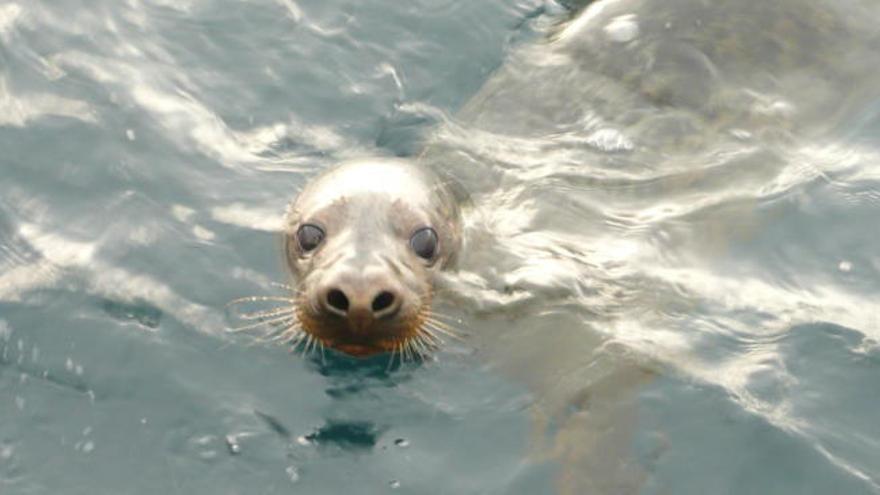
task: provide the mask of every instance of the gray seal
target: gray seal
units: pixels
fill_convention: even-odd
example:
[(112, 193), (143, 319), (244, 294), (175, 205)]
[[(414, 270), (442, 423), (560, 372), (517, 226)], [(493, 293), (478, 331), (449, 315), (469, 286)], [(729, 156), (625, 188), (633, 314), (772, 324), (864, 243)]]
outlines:
[[(506, 170), (520, 170), (524, 163), (563, 159), (565, 168), (548, 178), (576, 179), (586, 185), (581, 194), (570, 187), (565, 205), (605, 197), (622, 209), (655, 198), (660, 202), (690, 185), (717, 185), (719, 198), (727, 194), (718, 167), (702, 167), (727, 150), (752, 150), (741, 166), (745, 178), (750, 168), (786, 165), (770, 151), (791, 140), (820, 136), (836, 128), (863, 98), (840, 98), (844, 95), (874, 94), (877, 64), (865, 63), (880, 45), (873, 22), (877, 8), (862, 0), (780, 0), (773, 2), (733, 0), (573, 0), (571, 17), (551, 31), (545, 39), (519, 47), (458, 113), (451, 130), (441, 127), (415, 162), (384, 158), (346, 163), (314, 179), (294, 202), (287, 220), (285, 247), (287, 263), (296, 279), (295, 310), (300, 330), (319, 343), (359, 357), (430, 344), (430, 306), (435, 274), (449, 265), (461, 247), (458, 193), (431, 170), (441, 170), (461, 180), (474, 195), (509, 185), (502, 177)], [(541, 228), (548, 231), (569, 229), (572, 217), (568, 207), (551, 214), (545, 205)], [(738, 228), (751, 229), (758, 221), (748, 209), (738, 216)]]
[(421, 354), (438, 343), (443, 324), (431, 318), (431, 304), (436, 273), (452, 265), (461, 244), (460, 205), (448, 183), (432, 172), (409, 161), (391, 158), (375, 158), (342, 163), (311, 180), (289, 207), (285, 223), (284, 246), (286, 262), (296, 280), (295, 309), (302, 331), (322, 345), (358, 357), (391, 352)]

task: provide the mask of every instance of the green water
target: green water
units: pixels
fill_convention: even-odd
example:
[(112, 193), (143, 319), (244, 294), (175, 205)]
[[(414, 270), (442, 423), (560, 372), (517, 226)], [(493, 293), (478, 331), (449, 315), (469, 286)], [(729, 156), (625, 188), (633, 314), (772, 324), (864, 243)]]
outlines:
[[(879, 96), (866, 86), (819, 141), (770, 150), (737, 142), (699, 156), (715, 166), (699, 180), (654, 175), (649, 168), (620, 169), (619, 156), (633, 157), (615, 134), (594, 134), (590, 152), (602, 156), (595, 168), (581, 169), (568, 141), (542, 136), (506, 140), (469, 128), (526, 122), (514, 110), (459, 110), (524, 47), (539, 42), (567, 15), (562, 5), (534, 0), (435, 1), (21, 0), (0, 4), (0, 494), (187, 493), (553, 493), (564, 488), (567, 473), (594, 473), (584, 465), (634, 466), (630, 485), (647, 494), (880, 494), (880, 309), (880, 226)], [(278, 229), (287, 203), (308, 178), (345, 157), (415, 154), (438, 138), (466, 163), (483, 162), (461, 173), (478, 204), (469, 225), (474, 231), (464, 269), (450, 278), (451, 295), (439, 305), (470, 336), (441, 350), (430, 362), (388, 367), (386, 358), (356, 361), (334, 354), (304, 356), (228, 334), (227, 302), (243, 296), (285, 293)], [(616, 425), (624, 440), (592, 444), (582, 435), (592, 410), (583, 394), (602, 365), (614, 370), (618, 359), (633, 360), (652, 372), (649, 380), (629, 382)], [(667, 184), (687, 183), (680, 195), (655, 196)], [(525, 113), (544, 103), (520, 100), (515, 107)], [(547, 77), (540, 87), (547, 91), (564, 79)], [(720, 249), (718, 231), (734, 232)]]

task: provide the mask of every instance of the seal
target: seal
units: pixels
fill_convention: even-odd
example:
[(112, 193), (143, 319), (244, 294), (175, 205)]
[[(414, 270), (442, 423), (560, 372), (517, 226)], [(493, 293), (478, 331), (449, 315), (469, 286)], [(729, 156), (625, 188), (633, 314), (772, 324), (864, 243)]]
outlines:
[[(826, 0), (783, 0), (770, 4), (726, 0), (708, 3), (701, 0), (582, 0), (570, 2), (572, 14), (542, 40), (519, 47), (457, 114), (450, 131), (442, 126), (414, 162), (387, 157), (347, 162), (313, 179), (289, 207), (284, 234), (285, 261), (295, 279), (292, 307), (257, 315), (288, 326), (282, 333), (292, 344), (318, 344), (360, 357), (387, 352), (425, 353), (445, 328), (430, 314), (435, 275), (450, 265), (461, 246), (460, 194), (439, 172), (459, 178), (478, 202), (484, 202), (530, 164), (553, 165), (544, 186), (568, 177), (590, 185), (607, 183), (609, 188), (565, 188), (565, 198), (542, 206), (541, 231), (567, 232), (572, 224), (571, 204), (588, 204), (603, 196), (635, 218), (648, 197), (663, 202), (691, 184), (716, 184), (718, 199), (741, 193), (722, 188), (733, 181), (709, 180), (719, 167), (703, 167), (748, 141), (757, 162), (785, 166), (770, 151), (800, 135), (814, 135), (835, 125), (840, 100), (828, 95), (864, 93), (866, 76), (875, 70), (852, 53), (852, 47), (879, 45), (873, 27), (850, 28), (854, 18), (866, 18)], [(750, 210), (737, 215), (737, 229), (752, 230)], [(579, 294), (579, 281), (597, 275), (585, 272), (562, 290)], [(521, 177), (541, 177), (542, 171), (521, 172)], [(720, 229), (719, 246), (733, 229)], [(570, 245), (566, 251), (579, 252), (582, 246)], [(867, 28), (871, 44), (861, 41)], [(492, 264), (505, 259), (492, 253)], [(552, 263), (545, 255), (535, 253), (540, 260)], [(504, 202), (487, 208), (505, 208)]]
[(442, 335), (451, 331), (431, 314), (431, 304), (436, 273), (452, 265), (461, 244), (460, 207), (449, 183), (427, 169), (405, 160), (390, 158), (375, 158), (346, 162), (328, 170), (308, 183), (287, 209), (284, 234), (284, 250), (286, 263), (296, 280), (294, 304), (300, 331), (321, 345), (358, 357), (399, 352), (402, 359), (408, 355), (422, 355), (440, 343)]

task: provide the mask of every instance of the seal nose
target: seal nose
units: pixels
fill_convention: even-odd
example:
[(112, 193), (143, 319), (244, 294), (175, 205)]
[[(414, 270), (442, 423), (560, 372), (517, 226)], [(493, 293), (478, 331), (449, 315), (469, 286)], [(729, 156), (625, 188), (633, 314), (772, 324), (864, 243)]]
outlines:
[(367, 285), (362, 288), (357, 284), (336, 284), (325, 291), (322, 300), (323, 306), (328, 312), (347, 319), (358, 329), (365, 327), (372, 321), (393, 315), (401, 307), (401, 299), (397, 292), (389, 287), (377, 288)]
[(347, 313), (349, 306), (349, 302), (348, 298), (342, 290), (334, 288), (327, 292), (325, 300), (327, 307), (339, 315), (343, 316)]

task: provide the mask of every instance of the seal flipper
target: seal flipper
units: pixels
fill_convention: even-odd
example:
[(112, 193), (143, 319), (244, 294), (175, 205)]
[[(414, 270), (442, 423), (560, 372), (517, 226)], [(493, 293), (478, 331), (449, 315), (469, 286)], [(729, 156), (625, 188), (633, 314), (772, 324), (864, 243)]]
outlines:
[[(633, 438), (637, 427), (638, 411), (637, 403), (640, 389), (655, 377), (655, 373), (648, 369), (625, 360), (610, 364), (611, 369), (598, 380), (584, 389), (579, 396), (570, 402), (565, 413), (556, 413), (560, 418), (549, 445), (545, 444), (538, 453), (561, 465), (556, 479), (558, 494), (587, 494), (639, 494), (648, 475), (636, 456), (633, 446)], [(542, 417), (542, 411), (536, 410), (534, 414), (537, 438), (544, 437), (549, 423), (546, 417)]]

